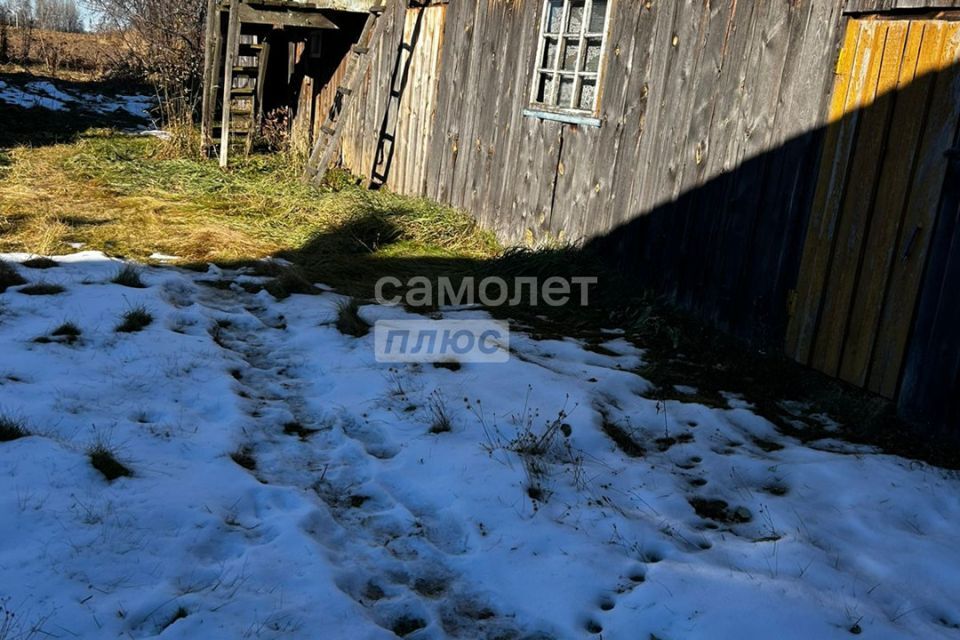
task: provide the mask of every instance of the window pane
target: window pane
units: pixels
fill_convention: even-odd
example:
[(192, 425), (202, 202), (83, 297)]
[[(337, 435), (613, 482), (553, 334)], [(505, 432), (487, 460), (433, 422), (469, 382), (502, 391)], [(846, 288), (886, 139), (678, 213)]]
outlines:
[(553, 90), (553, 74), (541, 74), (538, 84), (537, 95), (536, 101), (540, 103), (548, 103), (552, 102)]
[(569, 33), (580, 33), (583, 24), (585, 0), (571, 0), (570, 5), (570, 12), (566, 32)]
[(560, 33), (563, 10), (563, 0), (548, 0), (547, 19), (546, 24), (547, 26), (546, 31), (549, 33)]
[(593, 110), (596, 96), (596, 81), (593, 79), (583, 79), (582, 83), (580, 100), (578, 108), (585, 110)]
[(607, 8), (607, 0), (593, 0), (589, 26), (589, 33), (602, 33), (604, 29), (605, 19)]
[(553, 69), (556, 61), (556, 55), (558, 46), (558, 42), (554, 39), (548, 38), (545, 42), (544, 47), (543, 58), (541, 62), (541, 67)]
[(567, 40), (565, 46), (562, 67), (563, 70), (573, 71), (577, 70), (577, 65), (580, 49), (578, 40)]
[(569, 108), (573, 106), (574, 83), (574, 77), (572, 76), (560, 77), (560, 89), (558, 106), (566, 108)]
[(591, 39), (586, 42), (586, 52), (584, 70), (590, 72), (597, 72), (599, 68), (602, 45), (602, 41), (599, 39)]

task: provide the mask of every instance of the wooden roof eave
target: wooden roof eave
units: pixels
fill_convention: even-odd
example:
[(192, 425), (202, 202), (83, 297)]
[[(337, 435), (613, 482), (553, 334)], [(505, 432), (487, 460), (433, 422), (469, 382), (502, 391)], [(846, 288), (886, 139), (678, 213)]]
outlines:
[(375, 0), (245, 0), (244, 4), (260, 8), (279, 10), (287, 10), (293, 12), (342, 11), (356, 13), (367, 13), (373, 4), (377, 4)]

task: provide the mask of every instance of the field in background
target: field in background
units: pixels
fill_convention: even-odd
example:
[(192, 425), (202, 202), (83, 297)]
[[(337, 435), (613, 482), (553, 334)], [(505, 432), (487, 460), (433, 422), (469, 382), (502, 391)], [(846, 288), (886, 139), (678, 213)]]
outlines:
[(8, 61), (0, 66), (0, 72), (10, 73), (28, 71), (41, 74), (51, 74), (68, 79), (81, 79), (100, 78), (122, 65), (118, 35), (98, 33), (63, 33), (37, 29), (27, 30), (9, 27), (7, 31), (7, 51)]

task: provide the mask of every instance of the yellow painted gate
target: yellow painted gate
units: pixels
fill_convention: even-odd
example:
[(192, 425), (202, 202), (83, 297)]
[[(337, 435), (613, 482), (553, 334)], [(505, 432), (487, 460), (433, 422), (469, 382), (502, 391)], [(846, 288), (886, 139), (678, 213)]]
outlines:
[(892, 399), (897, 393), (929, 246), (944, 185), (947, 157), (956, 143), (960, 106), (960, 85), (957, 66), (960, 61), (960, 22), (940, 19), (850, 19), (837, 69), (819, 176), (786, 342), (787, 355), (824, 372)]

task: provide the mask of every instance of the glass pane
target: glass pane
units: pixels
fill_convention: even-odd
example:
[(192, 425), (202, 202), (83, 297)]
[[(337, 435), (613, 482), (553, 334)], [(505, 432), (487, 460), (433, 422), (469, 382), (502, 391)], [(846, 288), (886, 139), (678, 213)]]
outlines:
[(560, 33), (563, 10), (563, 0), (548, 0), (547, 10), (546, 31), (548, 33)]
[(593, 0), (588, 32), (593, 33), (602, 33), (604, 29), (605, 19), (607, 8), (607, 0)]
[(544, 45), (543, 56), (541, 63), (541, 68), (554, 68), (558, 46), (558, 43), (555, 39), (547, 38)]
[(553, 89), (554, 83), (552, 74), (541, 74), (538, 85), (536, 101), (540, 103), (548, 103), (552, 102)]
[(574, 71), (577, 70), (577, 65), (580, 49), (578, 40), (566, 40), (562, 64), (562, 70)]
[(582, 81), (581, 94), (579, 104), (579, 109), (593, 111), (596, 95), (596, 79), (583, 79)]
[(601, 53), (602, 41), (598, 39), (586, 41), (586, 52), (584, 70), (590, 72), (597, 72), (599, 68)]
[(570, 5), (570, 12), (566, 30), (567, 33), (580, 33), (583, 24), (585, 0), (571, 0)]
[(560, 91), (557, 106), (568, 108), (572, 106), (574, 89), (574, 76), (567, 76), (560, 79)]

